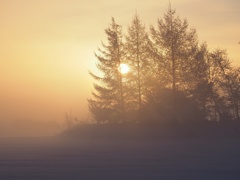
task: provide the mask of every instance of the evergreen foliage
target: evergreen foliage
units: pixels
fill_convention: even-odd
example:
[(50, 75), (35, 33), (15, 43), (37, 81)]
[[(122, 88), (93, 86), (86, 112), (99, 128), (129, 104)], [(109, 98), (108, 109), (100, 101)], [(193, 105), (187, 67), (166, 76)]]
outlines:
[[(140, 110), (145, 102), (148, 87), (147, 82), (148, 79), (150, 79), (151, 65), (150, 67), (151, 60), (149, 56), (148, 48), (150, 44), (151, 43), (147, 33), (145, 27), (141, 22), (137, 14), (133, 18), (132, 22), (128, 29), (128, 32), (126, 36), (125, 48), (126, 56), (126, 62), (130, 68), (131, 70), (129, 73), (128, 77), (129, 83), (128, 88), (131, 93), (129, 93), (128, 99), (128, 103), (132, 110)], [(129, 100), (131, 99), (132, 101)]]
[(101, 72), (103, 76), (98, 76), (90, 72), (90, 75), (98, 82), (94, 84), (94, 88), (95, 92), (92, 93), (94, 98), (88, 100), (90, 111), (94, 114), (95, 118), (98, 123), (107, 122), (116, 122), (123, 121), (124, 107), (124, 101), (122, 81), (122, 77), (119, 71), (119, 67), (123, 58), (123, 49), (122, 32), (121, 27), (115, 21), (112, 17), (112, 21), (109, 27), (105, 31), (108, 40), (107, 44), (102, 43), (103, 49), (98, 48), (99, 54), (95, 54), (98, 60), (97, 67)]
[[(186, 19), (182, 19), (176, 15), (176, 11), (169, 5), (168, 10), (164, 13), (163, 18), (158, 19), (156, 29), (153, 25), (148, 32), (136, 13), (134, 16), (126, 34), (123, 36), (121, 26), (117, 25), (113, 18), (109, 27), (105, 31), (107, 38), (107, 43), (102, 43), (103, 48), (98, 50), (96, 54), (97, 62), (97, 67), (102, 75), (99, 76), (89, 72), (95, 81), (94, 86), (93, 98), (89, 100), (89, 108), (96, 122), (101, 123), (152, 123), (197, 121), (212, 120), (218, 121), (231, 120), (240, 120), (240, 71), (239, 67), (233, 67), (225, 50), (217, 49), (213, 51), (209, 50), (206, 43), (200, 44), (198, 40), (196, 30), (190, 28)], [(118, 69), (122, 63), (126, 64), (130, 67), (130, 72), (126, 74), (122, 74)]]

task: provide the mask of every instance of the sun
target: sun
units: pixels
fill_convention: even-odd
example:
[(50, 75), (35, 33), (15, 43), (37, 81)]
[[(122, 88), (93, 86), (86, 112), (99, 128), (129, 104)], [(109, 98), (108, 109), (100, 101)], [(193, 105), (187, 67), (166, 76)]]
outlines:
[(119, 69), (120, 73), (123, 74), (127, 74), (128, 73), (130, 69), (128, 65), (126, 64), (120, 64)]

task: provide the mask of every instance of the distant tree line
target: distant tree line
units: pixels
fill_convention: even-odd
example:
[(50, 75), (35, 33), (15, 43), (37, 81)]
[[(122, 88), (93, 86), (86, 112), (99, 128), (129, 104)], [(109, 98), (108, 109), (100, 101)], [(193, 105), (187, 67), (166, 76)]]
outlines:
[[(156, 27), (151, 26), (148, 31), (141, 21), (138, 15), (134, 15), (126, 34), (123, 34), (121, 26), (117, 24), (113, 17), (110, 25), (105, 31), (107, 38), (107, 43), (102, 43), (102, 47), (95, 53), (97, 60), (97, 67), (101, 75), (97, 75), (91, 72), (90, 75), (95, 79), (93, 97), (88, 100), (90, 110), (96, 123), (150, 123), (173, 122), (214, 120), (215, 121), (240, 120), (240, 68), (232, 66), (226, 51), (221, 49), (209, 50), (206, 43), (199, 43), (198, 37), (195, 29), (189, 28), (187, 19), (181, 19), (175, 13), (170, 4), (162, 18), (158, 19)], [(128, 74), (122, 74), (119, 70), (120, 64), (128, 64), (130, 70)]]

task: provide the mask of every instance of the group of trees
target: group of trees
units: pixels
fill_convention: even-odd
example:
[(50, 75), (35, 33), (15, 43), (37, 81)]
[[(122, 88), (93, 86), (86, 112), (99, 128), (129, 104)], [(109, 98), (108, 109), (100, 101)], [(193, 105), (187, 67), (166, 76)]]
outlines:
[[(136, 14), (134, 16), (126, 34), (123, 34), (121, 26), (117, 24), (113, 17), (111, 23), (105, 31), (107, 38), (107, 43), (102, 43), (102, 48), (98, 48), (98, 53), (95, 54), (98, 61), (96, 65), (102, 75), (97, 75), (90, 72), (90, 75), (95, 79), (93, 97), (88, 100), (89, 104), (89, 108), (94, 118), (97, 123), (153, 123), (170, 121), (205, 120), (240, 120), (240, 68), (232, 66), (225, 50), (218, 49), (211, 51), (208, 48), (206, 43), (200, 44), (198, 40), (196, 30), (190, 28), (186, 19), (181, 19), (175, 13), (170, 4), (167, 10), (161, 19), (158, 19), (156, 27), (151, 26), (148, 31)], [(120, 64), (127, 64), (130, 69), (129, 73), (123, 74), (119, 70)]]

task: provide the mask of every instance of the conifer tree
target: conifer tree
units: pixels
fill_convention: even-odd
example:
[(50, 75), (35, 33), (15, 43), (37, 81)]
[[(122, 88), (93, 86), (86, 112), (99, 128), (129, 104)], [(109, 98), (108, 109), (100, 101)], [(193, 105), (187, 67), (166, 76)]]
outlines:
[(129, 97), (127, 98), (133, 102), (128, 102), (134, 107), (131, 109), (139, 110), (141, 109), (143, 105), (146, 98), (146, 95), (148, 87), (147, 83), (150, 79), (149, 74), (151, 72), (150, 67), (150, 60), (148, 50), (148, 46), (150, 45), (150, 41), (144, 25), (141, 22), (137, 14), (133, 17), (131, 25), (128, 27), (128, 31), (126, 37), (126, 41), (125, 45), (126, 51), (126, 60), (131, 70), (129, 74), (128, 79), (130, 83), (128, 87), (131, 92)]
[(124, 98), (121, 72), (120, 74), (119, 69), (123, 56), (123, 49), (122, 32), (121, 27), (115, 21), (113, 17), (110, 25), (105, 31), (107, 38), (107, 44), (102, 43), (103, 49), (98, 48), (99, 53), (95, 53), (96, 59), (97, 57), (97, 62), (96, 66), (102, 75), (100, 76), (94, 74), (90, 71), (90, 75), (95, 79), (96, 83), (94, 83), (94, 87), (93, 98), (88, 100), (89, 104), (89, 108), (94, 116), (95, 120), (99, 123), (103, 122), (114, 123), (118, 123), (124, 121)]
[(193, 70), (191, 65), (195, 59), (193, 58), (197, 51), (197, 43), (198, 45), (196, 31), (188, 28), (188, 23), (186, 19), (182, 20), (177, 16), (175, 10), (173, 10), (170, 4), (166, 13), (165, 13), (163, 18), (158, 20), (157, 29), (151, 26), (151, 32), (152, 38), (154, 42), (154, 46), (158, 49), (159, 57), (164, 69), (164, 73), (163, 73), (166, 77), (170, 77), (170, 82), (165, 86), (172, 89), (172, 110), (173, 120), (176, 120), (177, 116), (177, 90), (185, 90), (186, 84), (190, 80), (189, 78)]

